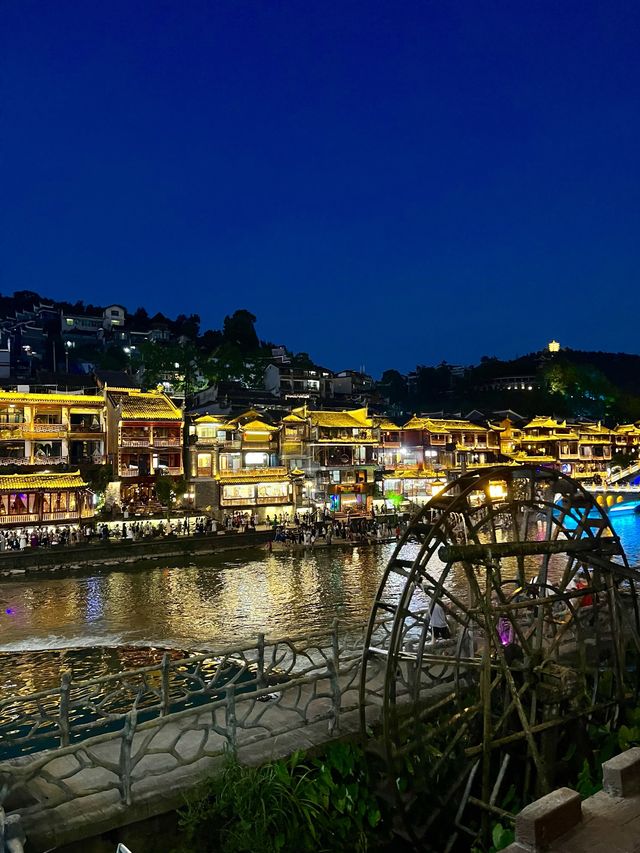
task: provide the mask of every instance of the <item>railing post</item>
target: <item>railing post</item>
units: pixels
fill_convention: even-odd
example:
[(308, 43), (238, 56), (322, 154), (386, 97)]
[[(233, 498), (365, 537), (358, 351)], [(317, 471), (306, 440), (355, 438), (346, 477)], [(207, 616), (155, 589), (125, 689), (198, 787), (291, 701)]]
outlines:
[(164, 716), (168, 714), (170, 709), (170, 659), (169, 655), (166, 651), (162, 658), (161, 667), (161, 716)]
[(332, 696), (332, 716), (329, 723), (329, 732), (332, 734), (339, 732), (340, 727), (339, 723), (341, 704), (341, 693), (339, 679), (337, 670), (333, 660), (328, 660), (327, 665)]
[(131, 790), (132, 784), (131, 776), (132, 768), (132, 744), (135, 732), (137, 720), (137, 711), (133, 709), (126, 715), (122, 735), (120, 757), (121, 802), (127, 805), (131, 805), (132, 799), (132, 794)]
[(225, 722), (227, 743), (228, 751), (235, 756), (237, 752), (237, 730), (236, 703), (235, 692), (236, 688), (235, 684), (229, 684), (226, 688)]
[(339, 645), (338, 626), (339, 622), (338, 619), (334, 619), (332, 625), (332, 658), (336, 672), (339, 672), (339, 660), (340, 650)]
[(265, 637), (264, 633), (259, 633), (257, 643), (257, 688), (261, 690), (265, 685), (264, 667), (265, 661)]
[(66, 669), (61, 676), (60, 691), (59, 714), (58, 724), (60, 733), (60, 746), (65, 747), (69, 745), (70, 741), (69, 707), (70, 699), (70, 690), (72, 673)]
[(332, 629), (332, 656), (328, 663), (329, 676), (332, 695), (333, 714), (329, 728), (330, 733), (334, 733), (339, 731), (339, 723), (341, 704), (341, 691), (339, 679), (340, 665), (340, 656), (339, 633), (338, 629), (339, 621), (337, 618), (333, 620)]

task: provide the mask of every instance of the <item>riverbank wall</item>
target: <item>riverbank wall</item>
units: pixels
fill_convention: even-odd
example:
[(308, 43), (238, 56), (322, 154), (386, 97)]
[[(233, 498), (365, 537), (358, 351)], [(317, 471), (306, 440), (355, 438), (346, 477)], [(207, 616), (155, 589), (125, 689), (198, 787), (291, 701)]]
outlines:
[(55, 546), (48, 548), (28, 548), (22, 551), (7, 551), (0, 553), (0, 578), (30, 573), (47, 572), (52, 570), (71, 571), (82, 567), (101, 566), (120, 566), (125, 563), (153, 561), (175, 558), (193, 558), (223, 551), (264, 546), (274, 536), (270, 530), (247, 533), (222, 533), (207, 535), (179, 536), (168, 536), (163, 538), (134, 541), (103, 541), (73, 546)]

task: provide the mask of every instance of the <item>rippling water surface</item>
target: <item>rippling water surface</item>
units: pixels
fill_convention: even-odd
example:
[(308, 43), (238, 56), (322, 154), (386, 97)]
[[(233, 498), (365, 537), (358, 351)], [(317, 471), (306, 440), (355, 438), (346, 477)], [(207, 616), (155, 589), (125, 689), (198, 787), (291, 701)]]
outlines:
[[(328, 631), (337, 616), (345, 627), (360, 627), (366, 622), (378, 584), (394, 545), (322, 548), (315, 551), (271, 554), (257, 550), (209, 557), (196, 565), (134, 568), (76, 576), (13, 580), (0, 583), (0, 694), (25, 689), (40, 689), (58, 679), (61, 654), (52, 650), (84, 647), (86, 652), (71, 652), (77, 677), (90, 677), (111, 669), (119, 658), (101, 647), (146, 646), (192, 649), (238, 643), (254, 639), (260, 631), (272, 637), (298, 636), (317, 631)], [(618, 516), (614, 521), (632, 565), (640, 565), (640, 516), (631, 513)], [(134, 652), (127, 654), (127, 662), (143, 663)], [(33, 653), (46, 648), (53, 651), (46, 655)]]

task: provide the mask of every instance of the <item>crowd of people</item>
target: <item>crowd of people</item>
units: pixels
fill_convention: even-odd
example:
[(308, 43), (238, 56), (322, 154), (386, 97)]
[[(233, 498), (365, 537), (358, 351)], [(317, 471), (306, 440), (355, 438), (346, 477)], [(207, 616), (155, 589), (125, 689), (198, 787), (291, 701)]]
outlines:
[(167, 521), (147, 520), (125, 521), (121, 523), (96, 523), (83, 525), (47, 526), (35, 526), (0, 531), (0, 552), (10, 550), (24, 550), (30, 548), (48, 548), (58, 546), (70, 546), (95, 542), (115, 540), (124, 541), (137, 541), (147, 539), (155, 539), (167, 536), (182, 536), (212, 534), (217, 532), (218, 526), (216, 520), (204, 517), (177, 519)]
[(274, 542), (307, 547), (313, 547), (319, 540), (328, 545), (335, 541), (350, 542), (366, 542), (371, 543), (399, 539), (407, 524), (404, 520), (383, 517), (379, 518), (357, 517), (346, 519), (332, 518), (317, 520), (310, 514), (295, 514), (291, 523), (274, 521), (272, 525), (274, 530)]
[(162, 538), (168, 536), (184, 536), (214, 534), (220, 532), (250, 533), (266, 527), (273, 531), (273, 541), (312, 547), (319, 540), (328, 545), (335, 541), (350, 542), (378, 542), (400, 537), (407, 523), (390, 516), (374, 515), (367, 517), (338, 518), (329, 513), (309, 512), (269, 514), (261, 524), (256, 512), (242, 512), (224, 513), (220, 521), (206, 516), (165, 520), (141, 519), (90, 523), (81, 525), (34, 526), (4, 530), (0, 530), (0, 552), (10, 550), (20, 551), (30, 548), (46, 548), (111, 541), (136, 541)]

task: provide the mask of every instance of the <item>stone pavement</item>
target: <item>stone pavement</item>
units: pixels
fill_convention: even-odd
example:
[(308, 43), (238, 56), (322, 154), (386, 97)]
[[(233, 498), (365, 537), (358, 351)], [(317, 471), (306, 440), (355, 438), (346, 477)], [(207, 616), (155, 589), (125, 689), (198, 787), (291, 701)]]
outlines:
[(578, 793), (566, 787), (553, 792), (523, 809), (516, 818), (516, 841), (506, 849), (504, 853), (598, 853), (640, 853), (640, 748), (632, 748), (603, 764), (603, 790), (582, 802)]

